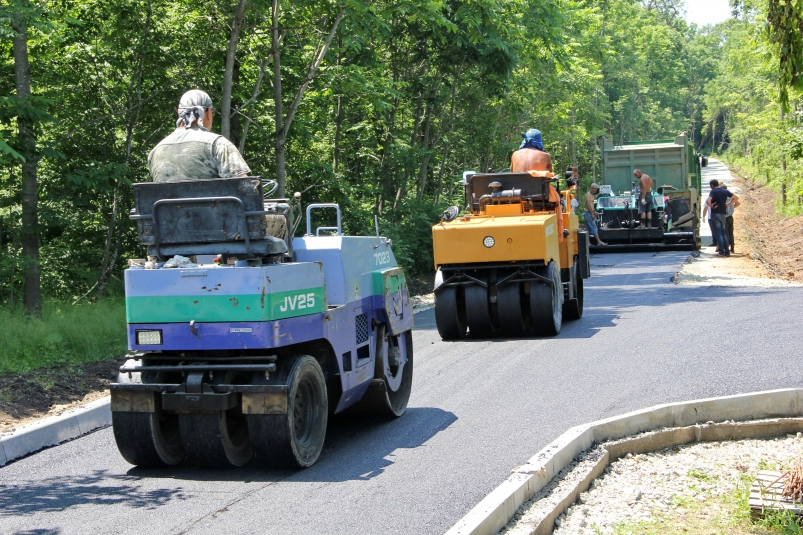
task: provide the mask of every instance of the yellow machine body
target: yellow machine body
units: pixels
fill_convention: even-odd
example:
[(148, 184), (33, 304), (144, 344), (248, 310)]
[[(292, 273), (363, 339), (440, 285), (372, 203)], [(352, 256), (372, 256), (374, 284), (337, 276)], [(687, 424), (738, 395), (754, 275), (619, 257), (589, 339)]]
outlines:
[[(462, 264), (517, 261), (559, 261), (560, 253), (557, 217), (555, 213), (522, 214), (519, 210), (518, 215), (494, 215), (464, 216), (450, 222), (444, 222), (433, 227), (433, 239), (435, 267), (447, 264)], [(500, 208), (500, 206), (492, 206), (488, 208)]]

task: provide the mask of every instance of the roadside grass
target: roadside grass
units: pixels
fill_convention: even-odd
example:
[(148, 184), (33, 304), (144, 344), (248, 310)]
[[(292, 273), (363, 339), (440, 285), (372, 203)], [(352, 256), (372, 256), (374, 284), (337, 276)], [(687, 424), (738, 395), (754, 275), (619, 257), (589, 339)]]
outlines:
[[(709, 491), (697, 493), (703, 500), (687, 495), (674, 495), (668, 510), (657, 509), (653, 511), (654, 520), (617, 524), (614, 528), (613, 535), (784, 535), (803, 534), (803, 530), (794, 515), (788, 512), (768, 512), (757, 520), (752, 520), (748, 502), (751, 485), (757, 474), (739, 474), (732, 491), (722, 495), (717, 495)], [(709, 484), (725, 483), (721, 478), (713, 477), (700, 470), (691, 469), (688, 476)], [(591, 526), (595, 533), (603, 533), (595, 526)], [(696, 484), (691, 484), (690, 491), (699, 488)]]
[(98, 361), (121, 355), (127, 350), (125, 310), (125, 305), (122, 299), (109, 298), (99, 302), (74, 305), (66, 302), (44, 302), (42, 320), (26, 317), (22, 311), (0, 307), (0, 374), (11, 373), (27, 373), (40, 368), (51, 367), (63, 367)]

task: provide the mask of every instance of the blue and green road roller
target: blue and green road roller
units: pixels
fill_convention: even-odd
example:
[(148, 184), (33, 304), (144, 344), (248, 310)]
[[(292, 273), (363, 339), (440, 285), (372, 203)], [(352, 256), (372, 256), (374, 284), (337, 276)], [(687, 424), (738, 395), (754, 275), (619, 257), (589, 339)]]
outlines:
[[(253, 459), (267, 467), (309, 467), (317, 461), (323, 446), (329, 416), (355, 405), (391, 418), (403, 415), (411, 392), (413, 368), (413, 312), (403, 270), (397, 264), (388, 239), (378, 236), (343, 236), (339, 206), (330, 203), (307, 206), (305, 236), (293, 237), (301, 220), (300, 199), (272, 199), (258, 176), (176, 182), (134, 184), (132, 218), (136, 221), (140, 243), (147, 248), (147, 258), (130, 260), (124, 276), (129, 354), (110, 390), (114, 438), (123, 457), (136, 466), (163, 467), (185, 462), (211, 467), (241, 466)], [(312, 222), (328, 218), (334, 225), (312, 229)]]

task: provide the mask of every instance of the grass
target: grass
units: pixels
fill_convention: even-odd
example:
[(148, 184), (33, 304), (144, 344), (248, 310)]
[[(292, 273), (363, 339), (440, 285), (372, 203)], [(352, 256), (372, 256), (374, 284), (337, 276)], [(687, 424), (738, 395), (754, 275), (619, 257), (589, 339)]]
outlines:
[[(750, 487), (756, 475), (741, 474), (734, 489), (727, 494), (718, 496), (708, 492), (704, 494), (705, 501), (692, 500), (687, 496), (673, 496), (671, 508), (665, 511), (657, 510), (652, 513), (656, 520), (617, 524), (614, 529), (614, 535), (786, 535), (803, 534), (803, 532), (795, 516), (789, 512), (766, 512), (760, 520), (753, 521), (748, 503)], [(699, 470), (689, 470), (689, 476), (709, 483), (715, 483), (720, 480)], [(598, 528), (595, 532), (602, 533)]]
[(61, 366), (69, 366), (102, 360), (123, 354), (127, 348), (124, 300), (110, 298), (97, 303), (82, 303), (74, 306), (65, 302), (44, 302), (42, 320), (25, 316), (21, 310), (12, 311), (7, 308), (0, 308), (0, 373), (25, 373), (39, 368)]

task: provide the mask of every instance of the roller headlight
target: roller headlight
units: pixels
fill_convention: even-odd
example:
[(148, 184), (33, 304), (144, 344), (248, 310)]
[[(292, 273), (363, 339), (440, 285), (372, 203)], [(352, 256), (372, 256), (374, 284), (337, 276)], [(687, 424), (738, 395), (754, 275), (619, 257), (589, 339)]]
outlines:
[(162, 330), (137, 330), (136, 335), (137, 345), (162, 345)]
[(495, 245), (495, 241), (493, 237), (489, 236), (488, 236), (483, 239), (483, 244), (486, 248), (490, 248), (494, 246)]

